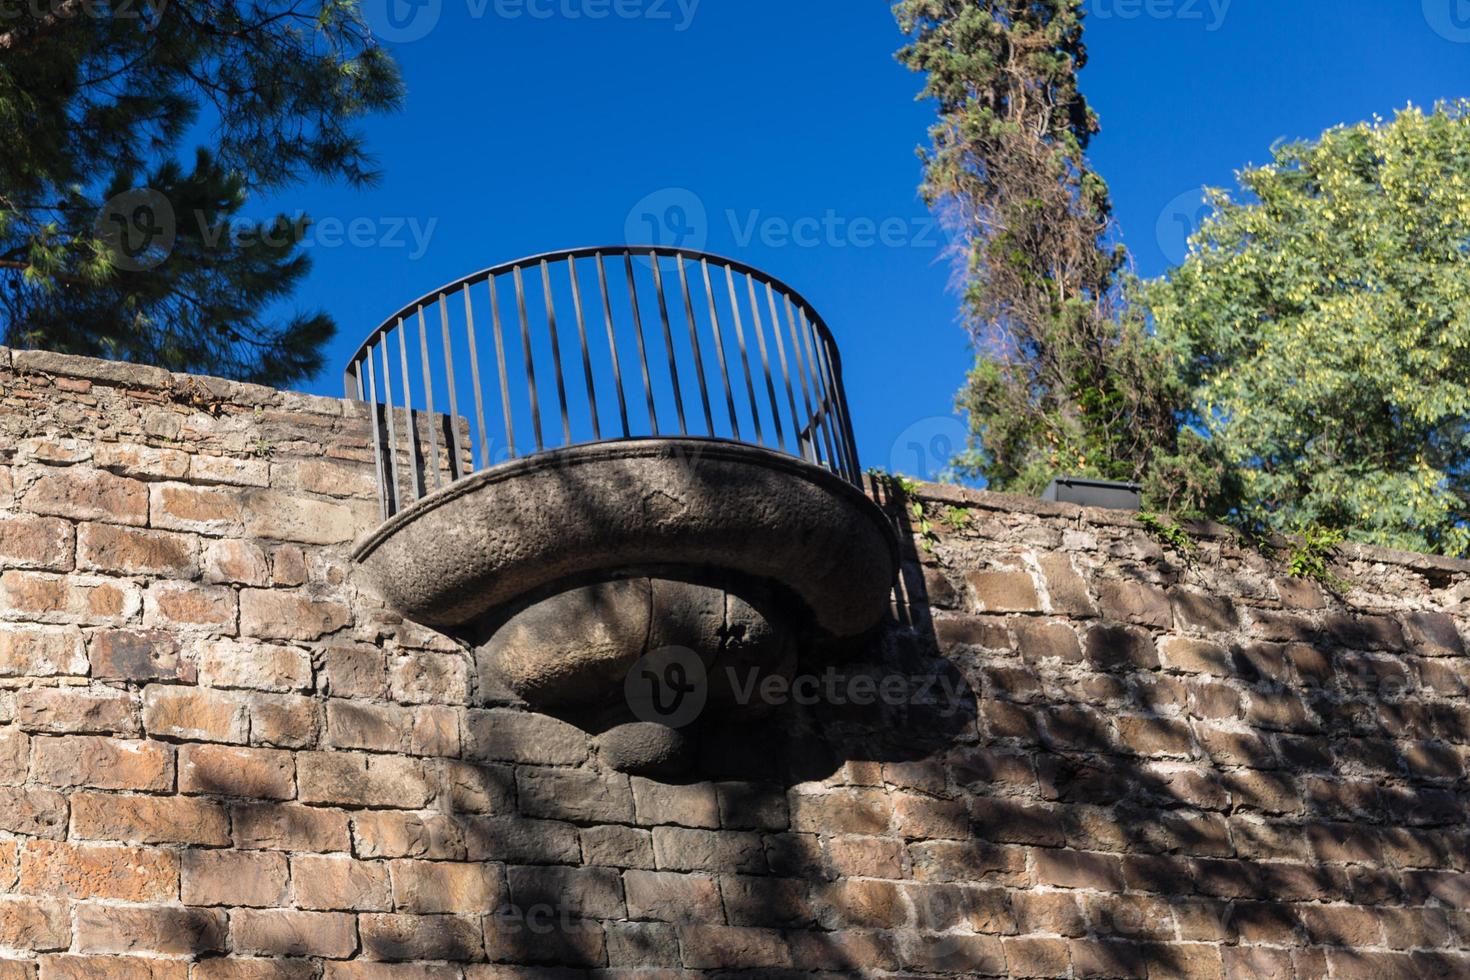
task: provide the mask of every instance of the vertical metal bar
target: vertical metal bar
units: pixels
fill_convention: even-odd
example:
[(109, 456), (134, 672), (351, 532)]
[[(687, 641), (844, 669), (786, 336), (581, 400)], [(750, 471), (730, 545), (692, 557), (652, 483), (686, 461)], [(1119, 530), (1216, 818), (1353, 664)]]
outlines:
[(751, 375), (738, 299), (734, 285), (732, 268), (727, 265), (725, 268), (729, 297), (733, 313), (750, 407), (753, 417), (758, 444), (764, 445), (758, 404)]
[(406, 416), (405, 424), (408, 430), (409, 440), (409, 463), (412, 483), (416, 500), (424, 497), (426, 488), (421, 460), (422, 455), (418, 429), (414, 416), (411, 400), (411, 378), (407, 353), (407, 328), (404, 318), (400, 316), (398, 320), (399, 349), (402, 374), (404, 378), (404, 400)]
[(808, 458), (812, 463), (820, 463), (820, 456), (817, 450), (815, 431), (816, 418), (813, 413), (807, 373), (801, 354), (801, 348), (796, 329), (790, 298), (783, 293), (783, 299), (792, 347), (792, 353), (803, 396), (802, 402), (806, 413), (806, 422), (805, 429), (798, 433), (798, 440), (810, 448), (810, 457), (803, 449), (803, 456)]
[(601, 441), (600, 421), (593, 373), (585, 324), (583, 304), (576, 269), (575, 256), (568, 256), (568, 266), (584, 370), (585, 382), (590, 408), (594, 439)]
[(798, 305), (797, 310), (802, 327), (802, 336), (808, 358), (813, 367), (814, 377), (814, 385), (821, 393), (821, 401), (823, 420), (821, 427), (824, 442), (828, 452), (828, 467), (840, 473), (841, 464), (836, 455), (832, 437), (832, 414), (831, 393), (827, 389), (822, 373), (821, 364), (813, 350), (811, 331), (804, 308)]
[(447, 310), (447, 295), (440, 292), (438, 301), (440, 306), (442, 335), (444, 346), (445, 370), (450, 404), (449, 427), (449, 444), (446, 448), (450, 456), (449, 465), (451, 483), (463, 476), (464, 455), (460, 437), (459, 414), (457, 406), (457, 370), (453, 360), (453, 352), (449, 326), (449, 316)]
[(599, 284), (603, 306), (608, 340), (618, 401), (623, 438), (628, 438), (630, 434), (625, 392), (621, 374), (620, 361), (616, 341), (613, 317), (603, 254), (599, 251), (596, 255)]
[(533, 354), (523, 281), (522, 268), (515, 265), (513, 272), (526, 367), (536, 448), (538, 452), (542, 450), (544, 445), (535, 378)]
[(432, 466), (435, 489), (442, 488), (442, 474), (439, 463), (439, 454), (437, 428), (437, 414), (435, 410), (432, 389), (433, 385), (427, 338), (427, 331), (422, 304), (417, 308), (422, 374), (426, 394), (427, 426), (430, 449), (428, 464)]
[(716, 347), (720, 374), (726, 396), (728, 411), (734, 438), (738, 440), (740, 436), (740, 429), (727, 367), (716, 300), (712, 288), (707, 259), (701, 258), (700, 262), (704, 286), (706, 291)]
[[(384, 473), (382, 453), (382, 436), (379, 412), (381, 407), (378, 401), (376, 380), (371, 348), (367, 356), (369, 398), (367, 403), (370, 411), (376, 473), (380, 507), (380, 519), (386, 521), (389, 515), (387, 492), (384, 482)], [(360, 372), (357, 376), (359, 394), (361, 387)]]
[(505, 431), (507, 439), (509, 459), (516, 458), (515, 438), (507, 371), (507, 362), (504, 345), (501, 317), (498, 305), (498, 296), (496, 286), (496, 278), (492, 275), (488, 280), (492, 314), (493, 332), (495, 345)]
[(698, 379), (702, 405), (707, 427), (707, 433), (711, 436), (715, 435), (700, 343), (693, 308), (693, 304), (683, 254), (676, 254), (680, 282)]
[(862, 472), (858, 458), (841, 371), (840, 354), (825, 325), (814, 319), (812, 324), (815, 330), (820, 323), (821, 329), (817, 331), (824, 363), (831, 383), (832, 396), (839, 426), (837, 437), (843, 448), (850, 481), (861, 486)]
[(626, 273), (635, 325), (643, 379), (653, 436), (660, 435), (649, 372), (640, 311), (632, 265), (632, 252), (626, 250), (623, 254), (625, 261)]
[(763, 371), (773, 416), (773, 422), (776, 432), (776, 448), (783, 448), (784, 439), (777, 399), (771, 373), (759, 304), (756, 295), (753, 278), (747, 273), (746, 275), (749, 299), (753, 320), (753, 328), (757, 338)]
[(385, 332), (382, 337), (381, 349), (383, 366), (385, 399), (387, 406), (387, 426), (389, 471), (391, 478), (391, 498), (389, 504), (389, 517), (398, 512), (401, 487), (398, 461), (396, 428), (394, 417), (394, 403), (390, 363), (388, 355), (389, 335)]
[(550, 334), (560, 411), (564, 434), (564, 445), (571, 445), (572, 439), (557, 326), (557, 319), (551, 286), (548, 261), (543, 259), (541, 263), (543, 290)]
[(799, 455), (805, 455), (801, 442), (800, 427), (800, 418), (796, 405), (784, 342), (782, 336), (780, 317), (777, 309), (773, 287), (769, 281), (765, 285), (772, 327), (791, 415), (793, 429)]
[[(467, 282), (462, 289), (466, 316), (466, 326), (468, 346), (477, 415), (477, 428), (480, 446), (481, 469), (488, 468), (488, 440), (482, 383), (479, 366), (476, 335), (470, 286)], [(474, 464), (471, 458), (471, 469)]]
[(680, 435), (687, 435), (687, 428), (671, 331), (671, 325), (663, 283), (659, 255), (654, 251), (650, 256), (657, 295), (659, 309), (676, 406)]

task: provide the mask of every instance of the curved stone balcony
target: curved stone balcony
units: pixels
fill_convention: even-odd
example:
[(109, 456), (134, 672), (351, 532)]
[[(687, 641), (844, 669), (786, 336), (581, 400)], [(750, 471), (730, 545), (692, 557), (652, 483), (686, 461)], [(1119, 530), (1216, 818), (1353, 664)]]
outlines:
[(835, 342), (817, 312), (797, 292), (753, 268), (716, 256), (664, 248), (610, 248), (559, 252), (498, 266), (442, 287), (398, 312), (369, 337), (348, 366), (347, 393), (375, 405), (374, 447), (384, 524), (358, 544), (354, 556), (391, 605), (407, 617), (476, 643), (482, 676), (529, 704), (599, 731), (604, 760), (629, 772), (672, 772), (688, 762), (696, 724), (738, 708), (731, 679), (789, 672), (802, 645), (812, 639), (857, 637), (875, 625), (883, 614), (899, 558), (893, 528), (863, 490)]

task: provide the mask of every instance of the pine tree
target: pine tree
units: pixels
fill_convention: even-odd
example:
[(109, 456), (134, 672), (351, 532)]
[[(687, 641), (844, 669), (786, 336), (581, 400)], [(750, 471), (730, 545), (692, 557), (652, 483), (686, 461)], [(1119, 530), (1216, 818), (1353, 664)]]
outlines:
[[(251, 193), (278, 189), (311, 176), (368, 185), (376, 174), (354, 126), (366, 114), (398, 107), (403, 91), (395, 64), (371, 39), (355, 0), (59, 0), (50, 4), (13, 4), (0, 19), (0, 343), (123, 359), (280, 385), (315, 374), (335, 325), (321, 312), (271, 318), (271, 304), (290, 295), (310, 267), (299, 246), (303, 223), (283, 216), (257, 223), (239, 217)], [(185, 145), (198, 128), (211, 144), (189, 155)]]

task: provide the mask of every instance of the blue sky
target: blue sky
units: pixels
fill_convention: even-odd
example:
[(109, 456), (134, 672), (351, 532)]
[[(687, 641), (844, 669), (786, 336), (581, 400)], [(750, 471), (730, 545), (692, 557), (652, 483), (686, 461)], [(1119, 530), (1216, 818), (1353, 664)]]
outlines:
[[(970, 359), (942, 235), (915, 194), (920, 175), (915, 153), (934, 114), (914, 99), (921, 82), (892, 59), (903, 39), (881, 0), (413, 0), (369, 0), (370, 13), (400, 60), (409, 90), (404, 112), (369, 121), (366, 134), (385, 171), (381, 186), (363, 191), (313, 183), (251, 206), (251, 213), (304, 210), (319, 222), (308, 240), (315, 265), (297, 304), (331, 312), (341, 327), (325, 373), (306, 389), (340, 395), (340, 368), (362, 337), (404, 302), (474, 269), (548, 249), (651, 240), (701, 246), (761, 267), (805, 293), (832, 326), (843, 353), (862, 463), (932, 477), (943, 453), (964, 432), (951, 407)], [(1083, 87), (1104, 124), (1091, 156), (1113, 189), (1120, 232), (1143, 275), (1159, 275), (1183, 254), (1184, 229), (1196, 219), (1199, 187), (1229, 184), (1236, 167), (1267, 159), (1271, 144), (1417, 103), (1470, 95), (1470, 0), (1091, 0)]]

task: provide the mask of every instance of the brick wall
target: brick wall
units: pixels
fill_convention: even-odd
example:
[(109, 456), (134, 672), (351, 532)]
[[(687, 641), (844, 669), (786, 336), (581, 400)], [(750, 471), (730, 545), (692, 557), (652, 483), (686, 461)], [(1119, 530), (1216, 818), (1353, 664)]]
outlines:
[(1126, 516), (931, 486), (923, 490), (934, 536), (911, 542), (893, 623), (842, 668), (814, 662), (746, 728), (707, 733), (697, 783), (666, 786), (599, 767), (583, 732), (482, 695), (471, 655), (449, 639), (399, 620), (359, 586), (346, 553), (377, 520), (366, 421), (347, 403), (83, 359), (0, 351), (0, 980), (299, 980), (682, 979), (702, 976), (1381, 977), (1470, 974), (1470, 846), (1464, 773), (1470, 738), (1464, 634), (1470, 614), (1470, 564), (1355, 548), (1338, 571), (1352, 586), (1341, 602), (1217, 529), (1199, 527), (1193, 555), (1168, 552)]

